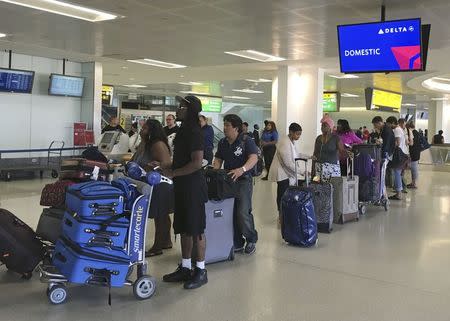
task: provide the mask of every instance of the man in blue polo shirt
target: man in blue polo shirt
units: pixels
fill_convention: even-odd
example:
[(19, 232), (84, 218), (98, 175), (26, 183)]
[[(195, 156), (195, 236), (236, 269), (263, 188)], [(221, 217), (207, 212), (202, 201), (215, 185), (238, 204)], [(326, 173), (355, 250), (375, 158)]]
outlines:
[(239, 187), (239, 191), (235, 200), (234, 215), (234, 245), (236, 253), (244, 250), (246, 254), (253, 254), (256, 250), (256, 243), (258, 239), (258, 234), (255, 229), (252, 211), (252, 200), (253, 186), (252, 177), (250, 170), (257, 164), (257, 155), (258, 151), (254, 140), (242, 134), (242, 121), (240, 117), (233, 114), (229, 114), (224, 117), (224, 131), (225, 137), (219, 142), (217, 151), (215, 155), (214, 164), (214, 169), (221, 169), (222, 165)]

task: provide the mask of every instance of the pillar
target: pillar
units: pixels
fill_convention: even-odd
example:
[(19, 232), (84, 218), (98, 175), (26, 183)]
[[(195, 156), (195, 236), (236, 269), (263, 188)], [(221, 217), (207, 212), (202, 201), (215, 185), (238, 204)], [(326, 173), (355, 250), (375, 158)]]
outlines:
[(102, 90), (102, 76), (103, 72), (101, 63), (96, 62), (82, 63), (82, 76), (85, 77), (85, 82), (84, 93), (81, 104), (81, 115), (80, 117), (81, 121), (87, 123), (89, 129), (93, 129), (95, 140), (99, 139), (101, 132), (102, 102), (101, 104)]
[(272, 119), (276, 124), (280, 135), (287, 134), (290, 123), (297, 122), (302, 126), (303, 132), (298, 144), (299, 151), (303, 154), (312, 155), (314, 148), (314, 143), (316, 138), (320, 133), (320, 120), (323, 114), (322, 109), (323, 92), (324, 70), (320, 68), (299, 68), (292, 66), (280, 66), (277, 75), (274, 79), (272, 86)]

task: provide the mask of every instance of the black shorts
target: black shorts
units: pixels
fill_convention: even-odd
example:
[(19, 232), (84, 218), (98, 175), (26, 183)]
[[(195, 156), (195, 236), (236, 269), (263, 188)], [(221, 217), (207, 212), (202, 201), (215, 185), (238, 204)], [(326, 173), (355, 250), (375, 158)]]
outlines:
[(203, 234), (206, 226), (205, 203), (208, 201), (206, 180), (202, 171), (199, 171), (190, 175), (174, 178), (174, 221), (173, 225), (175, 234), (185, 234), (195, 236)]

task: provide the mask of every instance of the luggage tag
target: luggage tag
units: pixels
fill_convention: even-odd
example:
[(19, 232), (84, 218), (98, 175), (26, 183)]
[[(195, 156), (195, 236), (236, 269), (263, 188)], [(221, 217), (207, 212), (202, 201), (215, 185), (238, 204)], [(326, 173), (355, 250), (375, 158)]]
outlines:
[(95, 166), (92, 173), (90, 178), (93, 180), (98, 180), (98, 177), (100, 172), (100, 168), (97, 166)]

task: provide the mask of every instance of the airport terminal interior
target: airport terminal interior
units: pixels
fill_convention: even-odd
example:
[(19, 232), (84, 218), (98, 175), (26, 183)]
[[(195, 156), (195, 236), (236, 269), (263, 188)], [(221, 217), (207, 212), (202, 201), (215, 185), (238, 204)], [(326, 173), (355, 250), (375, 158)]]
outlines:
[[(0, 247), (0, 321), (41, 320), (174, 320), (381, 321), (450, 320), (448, 305), (450, 297), (450, 135), (450, 1), (444, 0), (108, 0), (0, 0)], [(252, 180), (252, 211), (258, 236), (256, 251), (231, 251), (220, 259), (209, 258), (215, 245), (232, 244), (235, 214), (211, 196), (206, 206), (206, 267), (209, 282), (194, 290), (185, 290), (182, 284), (163, 282), (163, 276), (175, 270), (181, 261), (181, 237), (170, 232), (172, 247), (145, 259), (142, 254), (152, 246), (156, 231), (153, 219), (141, 219), (140, 205), (152, 206), (143, 189), (131, 204), (129, 217), (100, 222), (78, 217), (71, 207), (76, 182), (117, 190), (117, 177), (128, 176), (149, 187), (167, 173), (142, 172), (134, 179), (129, 161), (138, 148), (142, 131), (152, 119), (164, 126), (195, 96), (203, 104), (201, 113), (215, 134), (210, 138), (215, 153), (221, 141), (231, 143), (224, 122), (226, 115), (235, 115), (248, 124), (249, 137), (261, 136), (261, 172), (242, 170), (242, 176)], [(295, 186), (295, 176), (277, 208), (280, 179), (267, 174), (277, 165), (284, 169), (280, 143), (270, 158), (265, 138), (275, 144), (286, 138), (291, 122), (302, 125), (301, 136), (287, 153), (308, 158), (306, 174), (316, 186), (331, 185), (331, 191), (316, 203), (320, 193)], [(302, 225), (303, 215), (314, 222), (314, 228), (303, 226), (299, 234), (313, 233), (313, 243), (294, 244), (289, 235), (288, 193), (301, 190), (311, 196), (312, 214), (299, 207), (298, 225)], [(342, 120), (348, 121), (350, 131), (360, 142), (341, 145), (350, 151), (350, 167), (345, 167), (346, 157), (340, 159), (341, 165), (321, 163), (322, 150), (317, 154), (317, 144), (328, 145), (324, 127), (341, 138)], [(108, 226), (126, 225), (122, 249), (113, 242), (99, 246), (73, 240), (66, 228), (69, 218), (87, 226), (80, 234), (98, 234), (102, 243)], [(71, 181), (64, 190), (59, 225), (53, 229), (40, 222), (57, 190), (43, 191), (64, 181)], [(29, 271), (21, 270), (32, 254), (25, 249), (29, 244), (13, 233), (32, 234), (44, 253)], [(324, 203), (336, 217), (329, 222), (333, 229), (316, 232)], [(98, 148), (106, 162), (79, 161)], [(372, 178), (363, 176), (362, 155), (368, 155)], [(411, 157), (395, 167), (403, 144)], [(386, 152), (388, 129), (399, 146)], [(46, 239), (39, 229), (58, 231), (55, 240)], [(339, 174), (324, 175), (326, 164), (338, 166)], [(276, 125), (277, 139), (266, 126), (265, 121)], [(119, 285), (111, 283), (125, 273), (118, 266), (126, 265), (125, 275)], [(377, 115), (387, 122), (379, 134)], [(12, 225), (7, 222), (5, 210), (15, 215)], [(144, 240), (136, 241), (142, 221)], [(62, 248), (74, 257), (61, 260)], [(94, 203), (92, 215), (104, 205)], [(96, 266), (74, 270), (87, 262)], [(13, 258), (20, 261), (19, 267), (10, 265)], [(304, 180), (303, 162), (297, 162)], [(239, 146), (233, 155), (240, 156), (243, 151)], [(369, 188), (375, 195), (364, 199)], [(354, 209), (344, 213), (346, 206), (351, 203)], [(418, 150), (419, 160), (413, 158), (413, 150)], [(139, 244), (139, 258), (132, 253)], [(348, 170), (357, 171), (359, 182)], [(92, 275), (80, 283), (80, 275)], [(95, 223), (99, 230), (92, 232)]]

